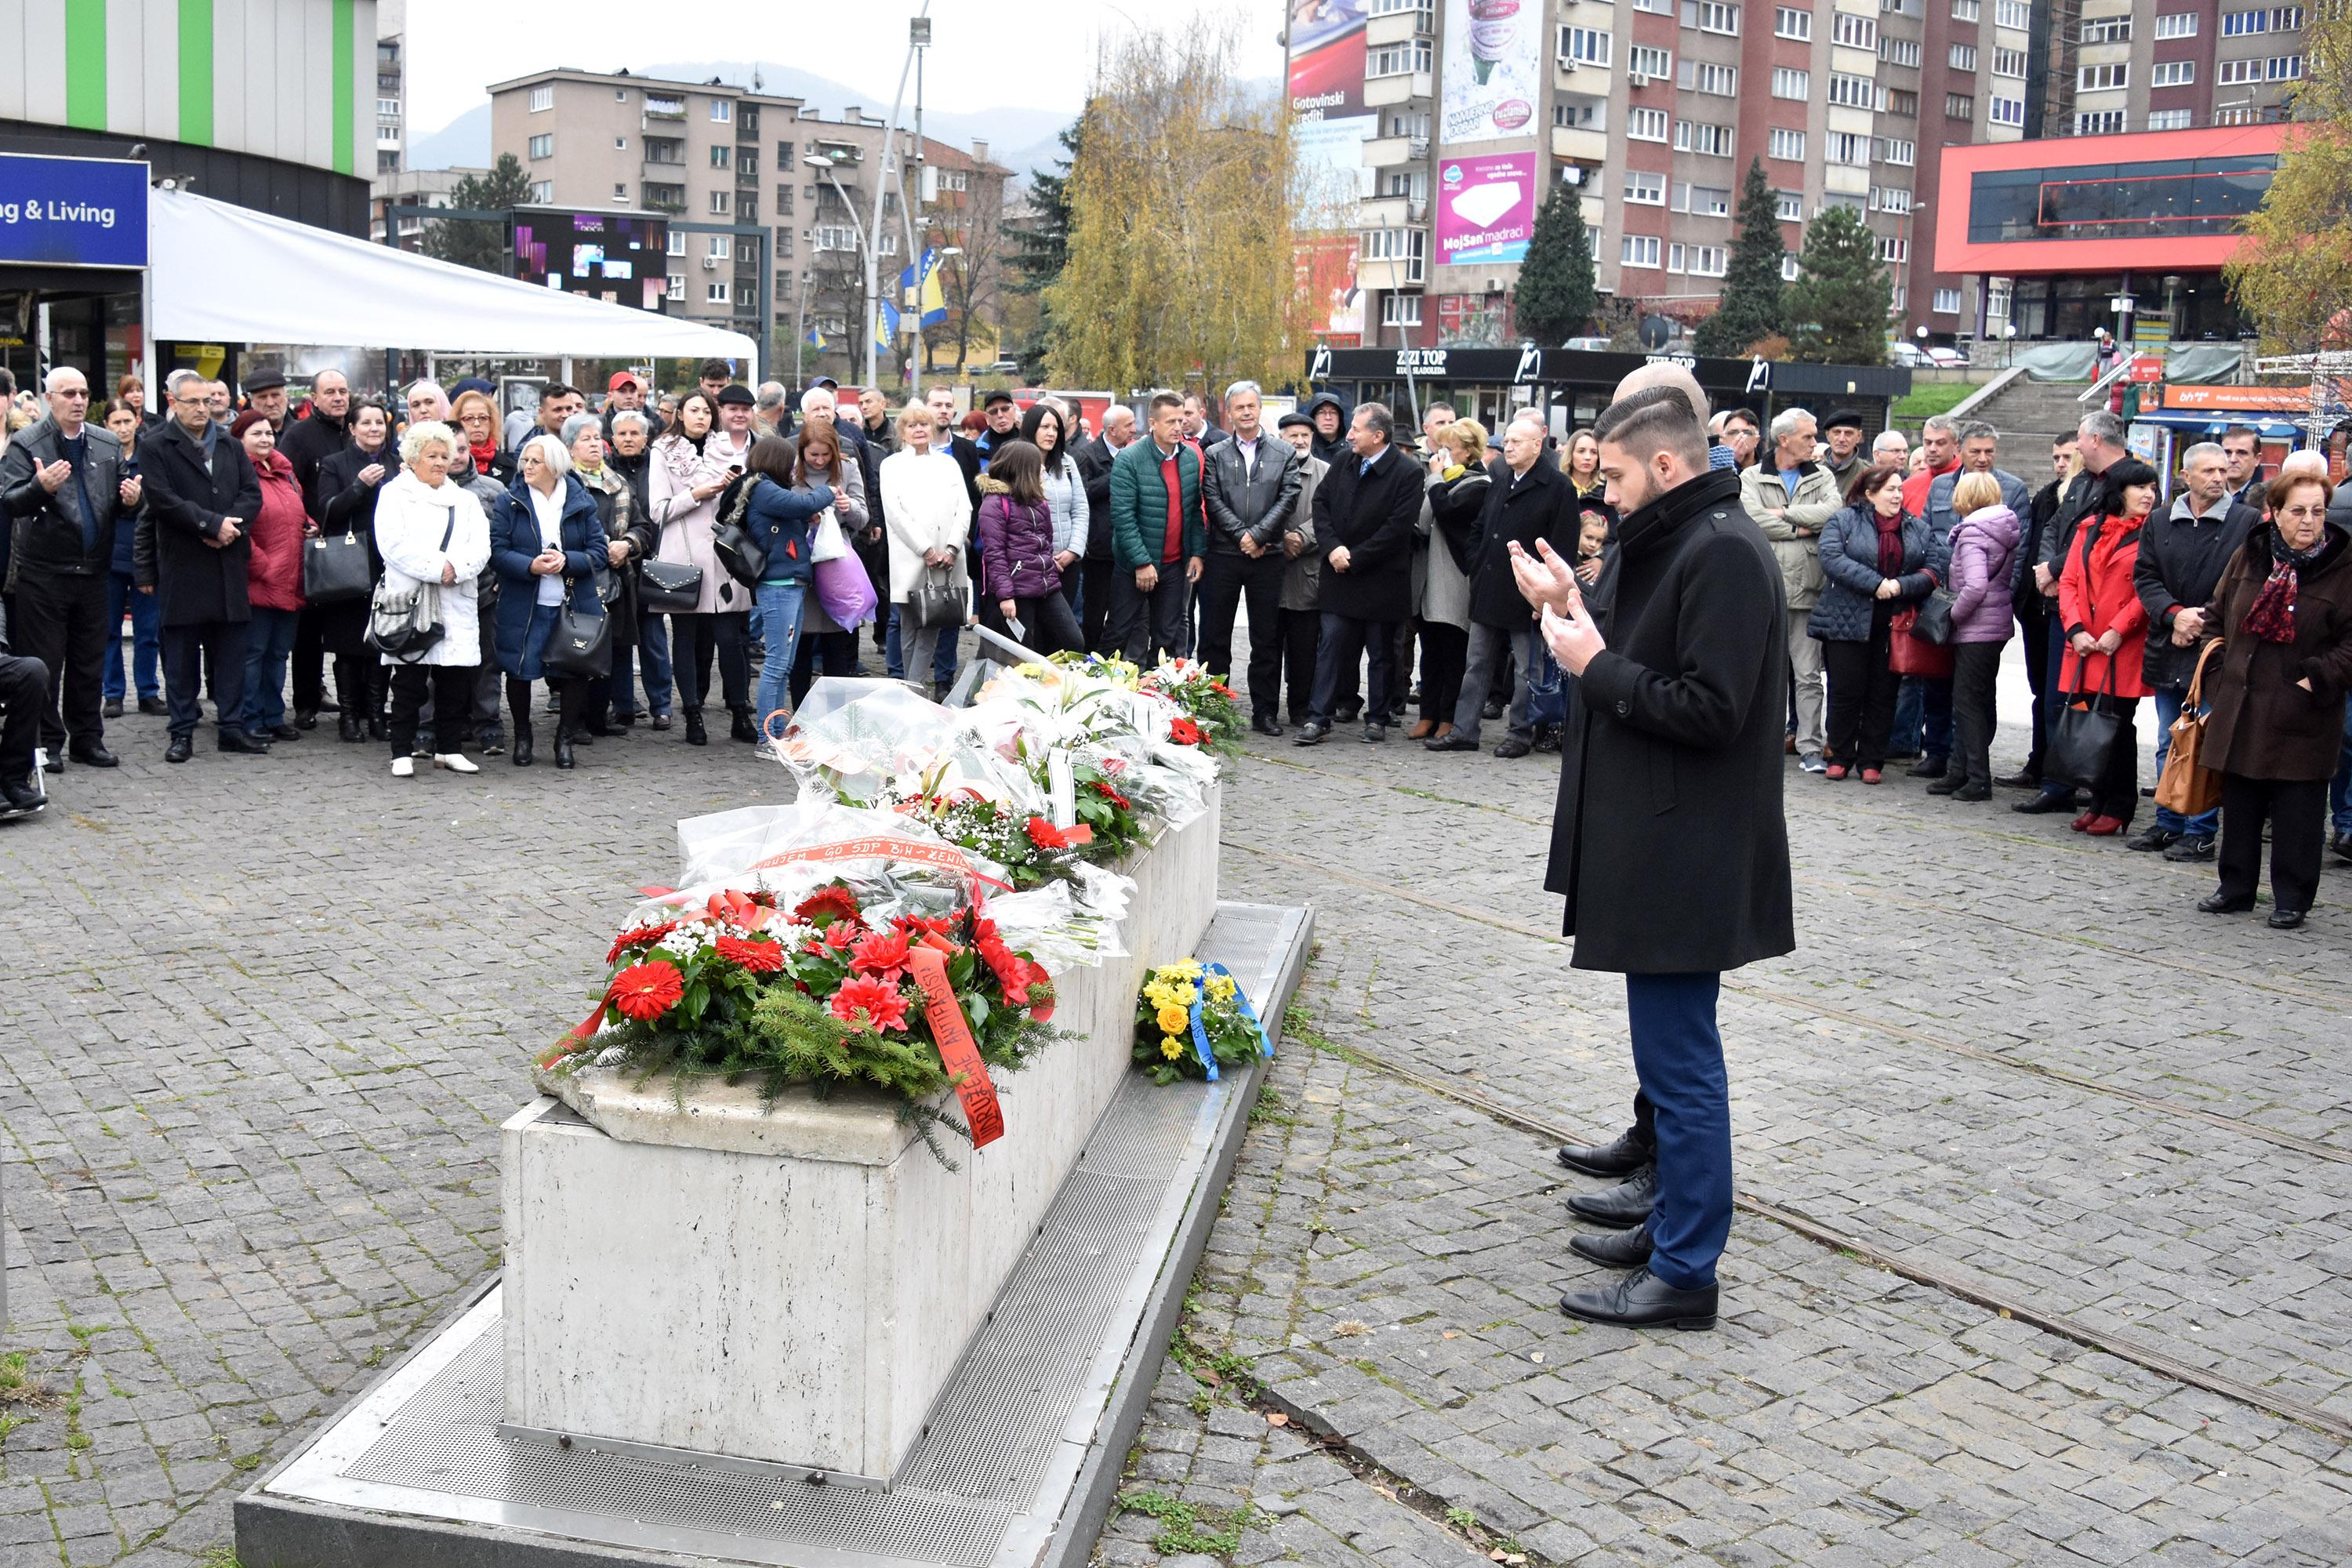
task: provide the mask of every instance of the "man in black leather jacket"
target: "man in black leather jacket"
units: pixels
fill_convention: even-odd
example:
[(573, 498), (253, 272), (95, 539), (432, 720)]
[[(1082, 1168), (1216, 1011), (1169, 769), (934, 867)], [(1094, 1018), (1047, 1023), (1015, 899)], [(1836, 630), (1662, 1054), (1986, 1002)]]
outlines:
[(33, 763), (40, 717), (47, 702), (47, 671), (40, 660), (9, 654), (8, 624), (5, 606), (0, 606), (0, 820), (34, 814), (44, 808), (47, 800)]

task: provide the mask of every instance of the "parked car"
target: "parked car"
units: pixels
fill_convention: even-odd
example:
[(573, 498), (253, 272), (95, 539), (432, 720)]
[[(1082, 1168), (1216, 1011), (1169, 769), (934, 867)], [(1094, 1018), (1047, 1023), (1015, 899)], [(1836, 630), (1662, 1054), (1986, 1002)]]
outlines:
[(1966, 356), (1954, 348), (1939, 345), (1932, 345), (1925, 351), (1930, 363), (1938, 368), (1952, 369), (1962, 369), (1967, 367), (1969, 362)]

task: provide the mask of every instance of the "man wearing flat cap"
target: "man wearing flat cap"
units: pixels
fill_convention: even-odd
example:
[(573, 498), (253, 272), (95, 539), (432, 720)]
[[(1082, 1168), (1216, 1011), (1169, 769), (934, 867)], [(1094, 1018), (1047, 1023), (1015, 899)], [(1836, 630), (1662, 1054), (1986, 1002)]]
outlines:
[(242, 379), (248, 408), (261, 415), (271, 424), (274, 435), (282, 440), (288, 425), (289, 405), (286, 376), (282, 369), (272, 367), (257, 370)]
[(1843, 498), (1854, 479), (1869, 467), (1864, 442), (1865, 426), (1862, 416), (1852, 408), (1833, 410), (1822, 422), (1822, 432), (1827, 449), (1821, 460), (1837, 481), (1838, 494)]

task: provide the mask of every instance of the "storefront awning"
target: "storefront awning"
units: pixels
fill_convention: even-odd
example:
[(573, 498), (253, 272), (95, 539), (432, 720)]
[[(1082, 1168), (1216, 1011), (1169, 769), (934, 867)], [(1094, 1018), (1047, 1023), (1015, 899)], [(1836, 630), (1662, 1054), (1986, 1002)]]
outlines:
[(160, 341), (327, 345), (545, 358), (728, 357), (755, 374), (758, 344), (745, 334), (532, 286), (182, 192), (152, 189), (150, 196), (152, 334)]

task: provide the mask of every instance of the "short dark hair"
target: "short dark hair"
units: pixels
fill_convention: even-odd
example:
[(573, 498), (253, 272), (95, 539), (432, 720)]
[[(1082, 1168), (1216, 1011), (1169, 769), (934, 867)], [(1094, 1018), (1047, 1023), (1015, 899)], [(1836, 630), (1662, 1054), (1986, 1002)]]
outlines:
[(1036, 447), (1025, 440), (1009, 440), (992, 455), (988, 470), (989, 477), (1003, 484), (1013, 500), (1031, 506), (1042, 503), (1045, 499), (1042, 478), (1042, 455)]
[(1761, 430), (1762, 421), (1755, 412), (1746, 407), (1735, 407), (1725, 412), (1725, 423), (1727, 426), (1732, 419), (1744, 419), (1750, 426)]
[(1163, 408), (1181, 409), (1182, 400), (1179, 395), (1170, 391), (1161, 391), (1152, 394), (1148, 404), (1147, 422), (1156, 416), (1158, 411)]
[(1902, 465), (1881, 463), (1873, 466), (1859, 473), (1848, 487), (1845, 499), (1849, 505), (1858, 507), (1866, 506), (1868, 498), (1875, 493), (1891, 479), (1901, 479), (1906, 477), (1906, 468)]
[(732, 368), (726, 360), (713, 357), (704, 360), (698, 368), (698, 380), (730, 380), (732, 375)]
[(2254, 426), (2242, 423), (2232, 423), (2222, 429), (2216, 440), (2225, 443), (2231, 439), (2242, 437), (2254, 438), (2259, 446), (2260, 433)]
[(1046, 456), (1041, 445), (1038, 448), (1043, 460), (1059, 474), (1072, 459), (1069, 451), (1071, 440), (1070, 428), (1058, 408), (1042, 398), (1032, 405), (1023, 418), (1020, 428), (1022, 440), (1034, 446), (1037, 444), (1037, 435), (1042, 426), (1049, 419), (1054, 423), (1057, 437), (1052, 455)]
[(584, 395), (579, 389), (559, 382), (551, 381), (541, 387), (540, 395), (541, 402), (570, 396), (582, 396), (584, 402)]
[(1363, 420), (1387, 441), (1394, 441), (1394, 420), (1391, 410), (1384, 405), (1378, 402), (1365, 402), (1358, 405), (1351, 417)]
[(1637, 391), (1609, 405), (1596, 421), (1592, 430), (1598, 442), (1631, 450), (1643, 461), (1659, 450), (1671, 450), (1686, 465), (1697, 469), (1706, 468), (1707, 436), (1687, 396), (1678, 388), (1661, 385)]

